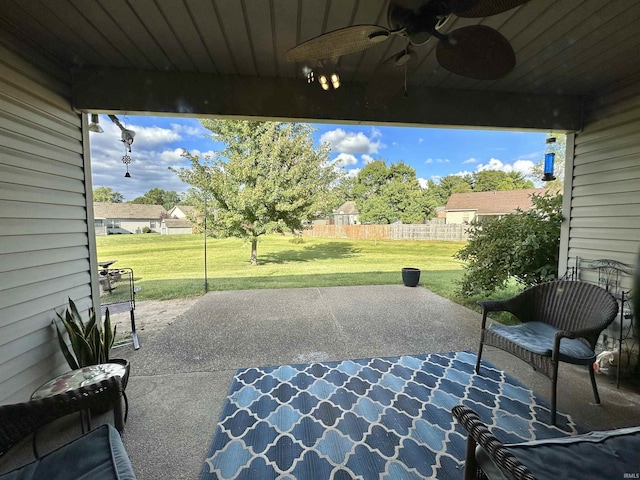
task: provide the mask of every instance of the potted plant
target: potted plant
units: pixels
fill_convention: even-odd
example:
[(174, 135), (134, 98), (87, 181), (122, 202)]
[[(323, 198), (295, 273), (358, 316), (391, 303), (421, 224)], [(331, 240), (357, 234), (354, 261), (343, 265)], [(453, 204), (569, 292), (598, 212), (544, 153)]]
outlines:
[(84, 322), (74, 302), (69, 297), (69, 305), (63, 313), (56, 312), (58, 318), (62, 323), (68, 333), (73, 353), (71, 353), (55, 320), (53, 322), (55, 326), (61, 350), (69, 366), (73, 370), (90, 365), (95, 365), (109, 362), (109, 352), (115, 341), (116, 327), (111, 327), (110, 317), (108, 309), (106, 310), (104, 324), (96, 314), (95, 309), (90, 308), (88, 321)]

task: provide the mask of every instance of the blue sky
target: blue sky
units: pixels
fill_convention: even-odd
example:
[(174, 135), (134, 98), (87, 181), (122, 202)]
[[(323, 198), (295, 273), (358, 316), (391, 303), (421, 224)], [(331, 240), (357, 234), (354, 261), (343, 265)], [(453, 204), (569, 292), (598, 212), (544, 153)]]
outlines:
[[(327, 124), (313, 124), (317, 130), (314, 135), (315, 143), (328, 142), (331, 147), (330, 161), (337, 167), (343, 168), (347, 174), (354, 175), (370, 161), (383, 158), (388, 164), (403, 161), (414, 168), (421, 183), (429, 179), (437, 181), (446, 175), (468, 173), (488, 169), (521, 172), (526, 175), (534, 164), (543, 158), (546, 132), (525, 132), (459, 129), (445, 129)], [(189, 165), (180, 155), (183, 148), (200, 155), (211, 154), (223, 147), (206, 138), (207, 132), (195, 118), (161, 117), (118, 115), (122, 125), (136, 132), (130, 155), (132, 162), (129, 167), (131, 178), (124, 178), (125, 166), (121, 161), (126, 149), (120, 139), (120, 130), (104, 115), (100, 115), (100, 123), (105, 131), (101, 134), (90, 133), (93, 187), (106, 186), (123, 194), (127, 202), (155, 187), (182, 193), (188, 189), (169, 168)]]

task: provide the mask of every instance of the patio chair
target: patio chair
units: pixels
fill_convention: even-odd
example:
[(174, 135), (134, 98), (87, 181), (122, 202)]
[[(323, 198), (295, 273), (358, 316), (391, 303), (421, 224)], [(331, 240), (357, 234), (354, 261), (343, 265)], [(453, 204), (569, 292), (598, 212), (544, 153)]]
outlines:
[[(550, 423), (555, 426), (558, 370), (559, 362), (588, 366), (596, 404), (600, 404), (593, 365), (596, 357), (595, 348), (599, 335), (617, 317), (618, 305), (613, 296), (604, 289), (589, 283), (578, 281), (554, 281), (531, 287), (513, 298), (502, 300), (482, 301), (478, 302), (483, 308), (481, 339), (475, 371), (480, 374), (480, 364), (484, 345), (494, 346), (512, 354), (524, 361), (551, 380), (551, 414)], [(486, 327), (488, 312), (510, 311), (522, 324), (511, 326), (496, 324)]]
[[(29, 435), (33, 435), (32, 445), (35, 461), (4, 474), (0, 474), (0, 480), (8, 480), (28, 478), (72, 479), (79, 478), (114, 479), (136, 479), (119, 434), (124, 429), (124, 420), (122, 408), (123, 391), (120, 377), (115, 376), (97, 383), (52, 396), (20, 403), (0, 406), (0, 458)], [(83, 412), (92, 409), (103, 409), (106, 404), (113, 406), (115, 427), (105, 424), (43, 456), (38, 455), (36, 440), (36, 434), (39, 429), (57, 419), (72, 413)]]
[(640, 451), (640, 426), (606, 431), (594, 431), (586, 434), (505, 445), (496, 438), (473, 410), (463, 405), (458, 405), (452, 408), (453, 415), (468, 432), (465, 461), (464, 480), (479, 480), (483, 479), (496, 480), (537, 480), (559, 478), (576, 478), (603, 479), (626, 478), (638, 474), (638, 451)]

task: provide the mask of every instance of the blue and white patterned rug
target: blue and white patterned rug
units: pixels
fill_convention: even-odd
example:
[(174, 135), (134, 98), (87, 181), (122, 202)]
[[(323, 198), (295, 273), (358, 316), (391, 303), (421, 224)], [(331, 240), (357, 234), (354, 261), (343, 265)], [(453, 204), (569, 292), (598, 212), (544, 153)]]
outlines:
[(450, 408), (461, 403), (474, 409), (500, 440), (506, 443), (562, 436), (579, 433), (575, 424), (568, 416), (558, 413), (557, 427), (548, 426), (549, 407), (529, 389), (487, 362), (483, 362), (480, 376), (473, 373), (476, 355), (468, 352), (445, 353), (242, 369), (236, 373), (201, 475), (201, 480), (222, 479), (301, 479), (305, 480), (382, 479), (462, 479), (466, 433), (453, 419)]

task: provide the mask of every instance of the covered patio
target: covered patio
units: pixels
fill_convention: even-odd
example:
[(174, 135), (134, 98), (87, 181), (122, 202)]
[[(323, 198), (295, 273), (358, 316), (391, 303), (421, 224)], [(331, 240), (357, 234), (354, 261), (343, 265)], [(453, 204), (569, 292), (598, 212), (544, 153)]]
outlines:
[[(379, 46), (340, 59), (341, 87), (330, 93), (306, 82), (303, 64), (284, 61), (285, 53), (299, 43), (332, 30), (363, 24), (387, 26), (388, 0), (234, 2), (186, 0), (74, 1), (1, 1), (0, 36), (0, 274), (0, 403), (23, 402), (37, 387), (67, 369), (50, 323), (54, 312), (73, 298), (82, 310), (99, 306), (99, 283), (95, 243), (88, 114), (143, 114), (273, 119), (435, 127), (554, 130), (568, 133), (559, 271), (563, 272), (577, 259), (611, 259), (635, 265), (640, 237), (640, 41), (636, 33), (640, 4), (634, 0), (612, 2), (532, 0), (487, 18), (450, 18), (442, 28), (443, 35), (469, 25), (487, 25), (499, 31), (514, 49), (517, 66), (499, 81), (464, 78), (439, 66), (434, 40), (419, 46), (420, 63), (408, 81), (409, 102), (399, 94), (380, 108), (368, 109), (364, 102), (367, 85), (380, 62), (407, 46), (400, 34)], [(251, 329), (223, 322), (234, 317), (244, 326), (250, 313), (243, 292), (208, 295), (171, 328), (143, 338), (141, 351), (126, 353), (135, 366), (129, 392), (133, 408), (124, 438), (141, 478), (153, 478), (186, 460), (194, 464), (176, 469), (176, 478), (193, 478), (199, 469), (235, 368), (282, 363), (475, 349), (478, 336), (477, 315), (423, 291), (391, 288), (374, 298), (346, 293), (321, 304), (313, 293), (284, 299), (275, 293), (260, 306), (264, 318)], [(603, 387), (603, 407), (587, 406), (588, 383), (571, 380), (559, 397), (559, 410), (592, 428), (637, 424), (637, 397)], [(523, 383), (546, 395), (546, 380), (520, 370), (516, 374)], [(507, 372), (520, 367), (493, 351), (486, 356)], [(285, 304), (289, 321), (267, 313)], [(208, 339), (195, 326), (206, 319)]]
[[(239, 368), (295, 364), (456, 351), (477, 351), (481, 315), (421, 288), (395, 286), (382, 286), (212, 292), (198, 299), (193, 306), (164, 326), (140, 332), (142, 348), (122, 347), (113, 351), (113, 357), (126, 358), (132, 363), (128, 392), (130, 411), (123, 438), (138, 478), (142, 480), (159, 478), (194, 479), (200, 474), (235, 372)], [(594, 406), (586, 369), (562, 364), (558, 408), (587, 430), (615, 428), (640, 424), (640, 397), (629, 388), (616, 389), (614, 379), (605, 375), (598, 376), (602, 405)], [(549, 381), (525, 364), (497, 349), (487, 349), (486, 359), (545, 399), (549, 397)], [(77, 424), (72, 421), (69, 436), (77, 432)], [(53, 437), (60, 443), (60, 432), (54, 428)]]

